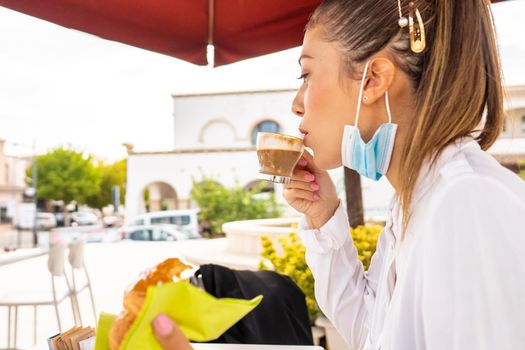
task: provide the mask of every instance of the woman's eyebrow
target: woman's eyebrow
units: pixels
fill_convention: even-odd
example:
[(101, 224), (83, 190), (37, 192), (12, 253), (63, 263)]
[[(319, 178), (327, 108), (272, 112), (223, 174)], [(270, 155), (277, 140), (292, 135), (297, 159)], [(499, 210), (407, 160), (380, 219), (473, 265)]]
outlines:
[(302, 66), (301, 61), (304, 57), (305, 58), (313, 59), (313, 57), (309, 55), (305, 54), (303, 54), (299, 57), (298, 62), (299, 66)]

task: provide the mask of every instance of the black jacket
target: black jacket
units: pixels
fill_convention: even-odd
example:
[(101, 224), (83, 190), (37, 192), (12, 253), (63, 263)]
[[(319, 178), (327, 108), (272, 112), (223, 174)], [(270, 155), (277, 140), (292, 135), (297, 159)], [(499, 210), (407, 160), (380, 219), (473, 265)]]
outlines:
[(209, 264), (201, 266), (195, 274), (193, 281), (198, 280), (207, 292), (219, 298), (228, 297), (235, 298), (250, 299), (262, 293), (263, 299), (258, 306), (219, 338), (211, 342), (225, 343), (264, 344), (287, 345), (313, 345), (311, 330), (305, 298), (303, 293), (290, 277), (271, 271), (246, 271), (234, 270), (218, 265)]

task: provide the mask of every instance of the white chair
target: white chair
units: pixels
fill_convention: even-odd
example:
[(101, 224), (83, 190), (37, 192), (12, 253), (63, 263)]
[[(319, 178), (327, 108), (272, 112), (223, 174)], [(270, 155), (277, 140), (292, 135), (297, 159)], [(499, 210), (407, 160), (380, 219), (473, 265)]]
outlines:
[[(68, 259), (71, 266), (72, 288), (73, 296), (76, 305), (78, 320), (78, 324), (82, 327), (82, 321), (79, 302), (78, 301), (78, 294), (85, 290), (88, 290), (91, 301), (94, 318), (94, 322), (96, 323), (97, 317), (94, 300), (91, 284), (88, 272), (86, 267), (84, 258), (85, 242), (83, 239), (69, 244), (69, 252)], [(77, 274), (81, 270), (83, 270), (84, 278), (84, 283), (78, 284), (79, 280)]]
[[(62, 327), (58, 305), (68, 298), (70, 299), (74, 318), (76, 320), (75, 306), (69, 282), (65, 273), (65, 244), (54, 245), (49, 251), (48, 262), (48, 267), (51, 277), (51, 290), (39, 290), (36, 288), (28, 290), (12, 290), (5, 294), (0, 296), (0, 307), (4, 306), (8, 308), (8, 349), (16, 349), (17, 345), (18, 311), (18, 307), (33, 306), (34, 310), (34, 329), (33, 336), (35, 345), (37, 341), (37, 306), (54, 306), (59, 331), (62, 332)], [(55, 280), (62, 277), (67, 288), (58, 289)]]

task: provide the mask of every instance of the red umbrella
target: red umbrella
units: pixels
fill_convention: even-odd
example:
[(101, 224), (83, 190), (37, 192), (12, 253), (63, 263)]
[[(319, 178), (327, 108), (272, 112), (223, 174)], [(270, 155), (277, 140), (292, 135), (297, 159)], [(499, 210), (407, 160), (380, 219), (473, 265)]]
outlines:
[[(53, 22), (60, 25), (97, 35), (106, 39), (113, 40), (175, 57), (200, 65), (207, 65), (206, 53), (207, 45), (211, 43), (214, 47), (214, 65), (218, 66), (261, 55), (301, 45), (304, 27), (310, 15), (321, 0), (132, 0), (0, 0), (0, 5), (24, 13)], [(503, 0), (491, 0), (497, 2)]]
[(62, 26), (86, 32), (108, 39), (172, 56), (200, 65), (207, 65), (206, 52), (208, 43), (214, 45), (214, 65), (218, 66), (261, 55), (301, 45), (304, 25), (320, 0), (219, 0), (61, 0), (0, 0), (0, 5), (23, 13), (53, 22)]

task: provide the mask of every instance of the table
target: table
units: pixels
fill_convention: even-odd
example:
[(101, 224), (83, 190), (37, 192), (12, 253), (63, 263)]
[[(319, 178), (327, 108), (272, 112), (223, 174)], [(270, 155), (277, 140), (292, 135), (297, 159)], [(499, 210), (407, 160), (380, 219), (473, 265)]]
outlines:
[(193, 350), (257, 350), (269, 349), (278, 350), (323, 350), (323, 348), (319, 346), (300, 346), (278, 345), (261, 345), (239, 344), (192, 344)]
[[(301, 346), (279, 345), (263, 345), (241, 344), (207, 344), (200, 344), (192, 343), (193, 350), (259, 350), (263, 350), (267, 349), (272, 350), (324, 350), (324, 348), (317, 346)], [(49, 348), (46, 342), (42, 342), (31, 348), (28, 350), (48, 350)]]

